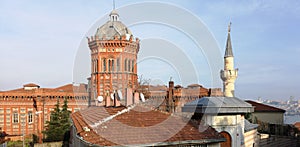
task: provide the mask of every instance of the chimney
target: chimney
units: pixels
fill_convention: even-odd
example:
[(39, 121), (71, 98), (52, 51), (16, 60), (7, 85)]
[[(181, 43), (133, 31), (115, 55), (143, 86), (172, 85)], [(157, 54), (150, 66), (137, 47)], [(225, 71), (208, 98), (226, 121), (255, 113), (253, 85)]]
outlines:
[(105, 100), (106, 98), (105, 103), (106, 108), (107, 107), (111, 106), (111, 96), (108, 91), (106, 94)]
[(173, 113), (174, 111), (173, 112), (174, 108), (173, 95), (174, 94), (173, 89), (174, 91), (174, 82), (170, 80), (169, 83), (168, 98), (167, 96), (166, 109), (167, 111)]
[(132, 103), (136, 104), (139, 103), (139, 99), (140, 97), (138, 92), (135, 92), (134, 95), (134, 102)]
[(130, 88), (126, 88), (126, 99), (125, 103), (126, 101), (126, 106), (132, 105), (133, 103), (133, 98), (132, 89)]
[(119, 107), (121, 105), (120, 102), (120, 97), (116, 91), (115, 91), (113, 95), (114, 99), (114, 107)]

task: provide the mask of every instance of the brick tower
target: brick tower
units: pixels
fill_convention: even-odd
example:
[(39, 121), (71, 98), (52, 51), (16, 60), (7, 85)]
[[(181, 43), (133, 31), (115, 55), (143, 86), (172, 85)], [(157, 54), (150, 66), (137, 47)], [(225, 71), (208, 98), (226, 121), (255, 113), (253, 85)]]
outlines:
[(221, 70), (221, 78), (223, 81), (223, 86), (224, 96), (227, 97), (234, 97), (235, 83), (235, 81), (237, 77), (238, 73), (238, 69), (234, 69), (234, 58), (232, 48), (230, 33), (231, 29), (231, 22), (228, 27), (228, 35), (226, 45), (226, 47), (224, 59), (224, 70)]
[(131, 88), (135, 90), (137, 86), (137, 67), (136, 63), (137, 59), (137, 55), (139, 51), (139, 40), (137, 37), (135, 40), (131, 32), (119, 19), (119, 15), (115, 9), (110, 14), (110, 19), (103, 25), (98, 28), (94, 36), (88, 37), (88, 42), (91, 53), (91, 77), (90, 81), (91, 85), (91, 97), (95, 99), (99, 96), (101, 96), (105, 99), (98, 105), (110, 105), (107, 97), (111, 97), (112, 94), (120, 93), (124, 96), (126, 88)]

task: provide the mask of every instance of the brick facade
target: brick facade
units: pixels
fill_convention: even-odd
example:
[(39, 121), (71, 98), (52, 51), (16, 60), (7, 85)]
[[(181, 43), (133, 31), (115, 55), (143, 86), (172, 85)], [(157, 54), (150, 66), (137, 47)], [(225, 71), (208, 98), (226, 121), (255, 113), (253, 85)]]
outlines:
[[(68, 84), (57, 88), (42, 88), (35, 84), (26, 84), (21, 88), (13, 90), (5, 91), (0, 91), (0, 126), (7, 134), (12, 135), (18, 135), (10, 139), (17, 140), (21, 140), (21, 135), (24, 133), (28, 138), (31, 134), (35, 134), (42, 138), (43, 138), (42, 132), (45, 126), (45, 122), (50, 120), (50, 114), (59, 99), (61, 105), (63, 104), (64, 98), (68, 98), (68, 107), (69, 111), (74, 112), (86, 107), (87, 107), (88, 95), (86, 89), (86, 85), (81, 84), (77, 85)], [(33, 105), (34, 101), (36, 101), (36, 109)]]

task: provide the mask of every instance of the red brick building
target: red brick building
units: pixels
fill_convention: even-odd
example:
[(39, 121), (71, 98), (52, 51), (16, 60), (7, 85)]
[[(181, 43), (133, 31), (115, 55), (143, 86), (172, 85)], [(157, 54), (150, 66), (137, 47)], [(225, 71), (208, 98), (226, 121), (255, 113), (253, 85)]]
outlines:
[[(24, 85), (22, 88), (12, 90), (4, 91), (0, 91), (0, 126), (7, 134), (14, 135), (20, 135), (24, 133), (28, 137), (32, 134), (36, 134), (42, 139), (43, 137), (42, 132), (44, 129), (46, 121), (50, 120), (50, 114), (58, 100), (62, 106), (64, 98), (68, 98), (68, 107), (69, 111), (74, 112), (86, 107), (87, 107), (88, 95), (86, 89), (88, 85), (80, 84), (76, 85), (70, 84), (55, 88), (42, 88), (38, 85), (32, 83)], [(21, 140), (20, 136), (11, 138), (14, 140)], [(33, 105), (35, 100), (36, 108)]]
[[(130, 30), (120, 21), (118, 13), (115, 10), (110, 13), (110, 20), (103, 25), (98, 28), (94, 36), (91, 36), (88, 40), (91, 56), (91, 75), (90, 82), (91, 84), (92, 98), (96, 99), (99, 96), (105, 97), (109, 97), (112, 93), (116, 93), (116, 91), (120, 91), (124, 96), (126, 88), (131, 88), (135, 90), (137, 86), (137, 68), (136, 64), (137, 60), (137, 55), (139, 51), (139, 39), (134, 37)], [(103, 104), (108, 103), (109, 99), (104, 99), (100, 105), (105, 105)]]

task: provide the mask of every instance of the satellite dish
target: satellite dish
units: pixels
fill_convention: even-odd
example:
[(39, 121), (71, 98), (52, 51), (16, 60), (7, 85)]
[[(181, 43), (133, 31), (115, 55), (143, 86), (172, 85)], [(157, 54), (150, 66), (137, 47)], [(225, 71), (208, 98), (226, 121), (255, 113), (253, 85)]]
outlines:
[(123, 99), (122, 94), (123, 93), (119, 90), (117, 90), (117, 93), (120, 100), (122, 100)]
[(112, 94), (110, 96), (113, 101), (114, 99), (114, 93), (110, 93)]
[(144, 101), (145, 103), (145, 98), (143, 94), (144, 93), (140, 93), (140, 97), (143, 103)]
[(102, 96), (98, 96), (97, 98), (98, 102), (101, 102), (99, 103), (103, 102), (103, 97)]

